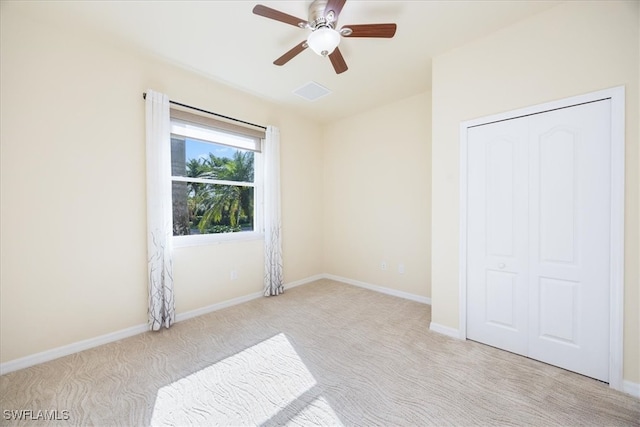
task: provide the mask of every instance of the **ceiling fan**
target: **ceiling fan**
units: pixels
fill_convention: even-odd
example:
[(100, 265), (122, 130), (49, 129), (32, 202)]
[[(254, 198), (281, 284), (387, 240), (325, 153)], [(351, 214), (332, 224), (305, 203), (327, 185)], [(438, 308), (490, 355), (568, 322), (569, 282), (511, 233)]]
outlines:
[(256, 5), (253, 9), (254, 14), (285, 23), (304, 29), (312, 29), (308, 38), (297, 45), (274, 61), (275, 65), (282, 66), (309, 47), (319, 55), (324, 57), (328, 56), (337, 74), (347, 71), (348, 67), (338, 47), (341, 37), (392, 38), (396, 33), (396, 23), (346, 25), (336, 31), (336, 25), (341, 11), (347, 0), (314, 0), (309, 7), (309, 17), (307, 21), (263, 5)]

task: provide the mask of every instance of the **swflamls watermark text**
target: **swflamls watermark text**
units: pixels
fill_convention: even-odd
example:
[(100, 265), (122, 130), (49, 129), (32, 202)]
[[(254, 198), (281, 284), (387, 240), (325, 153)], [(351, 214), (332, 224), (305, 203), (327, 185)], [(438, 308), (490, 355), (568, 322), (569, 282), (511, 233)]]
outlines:
[(70, 412), (67, 410), (41, 410), (22, 409), (18, 410), (3, 410), (3, 418), (7, 421), (35, 421), (39, 420), (52, 421), (62, 421), (70, 419)]

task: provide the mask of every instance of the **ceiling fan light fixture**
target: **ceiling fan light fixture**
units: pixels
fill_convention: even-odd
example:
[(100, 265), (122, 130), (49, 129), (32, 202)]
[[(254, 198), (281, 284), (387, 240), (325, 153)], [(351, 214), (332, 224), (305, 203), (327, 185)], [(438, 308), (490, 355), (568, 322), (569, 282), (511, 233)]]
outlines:
[(341, 11), (347, 0), (312, 0), (309, 7), (308, 20), (306, 21), (272, 8), (262, 5), (256, 5), (253, 10), (254, 14), (270, 19), (306, 29), (311, 30), (306, 40), (302, 41), (273, 62), (276, 66), (282, 66), (308, 48), (324, 58), (328, 56), (336, 74), (341, 74), (349, 69), (338, 46), (342, 37), (351, 38), (393, 38), (398, 26), (394, 23), (348, 25), (336, 30)]
[(340, 41), (340, 33), (332, 28), (327, 26), (323, 26), (313, 31), (307, 38), (307, 43), (312, 50), (317, 54), (325, 57), (332, 53), (338, 45)]

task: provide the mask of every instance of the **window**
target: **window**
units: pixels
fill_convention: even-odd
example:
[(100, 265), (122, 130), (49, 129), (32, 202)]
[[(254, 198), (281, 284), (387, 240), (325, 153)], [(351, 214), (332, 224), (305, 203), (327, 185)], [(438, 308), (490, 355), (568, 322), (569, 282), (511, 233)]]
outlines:
[(174, 243), (187, 245), (214, 241), (258, 237), (261, 232), (261, 188), (260, 173), (262, 160), (260, 150), (263, 133), (224, 122), (171, 109), (171, 164), (173, 227)]

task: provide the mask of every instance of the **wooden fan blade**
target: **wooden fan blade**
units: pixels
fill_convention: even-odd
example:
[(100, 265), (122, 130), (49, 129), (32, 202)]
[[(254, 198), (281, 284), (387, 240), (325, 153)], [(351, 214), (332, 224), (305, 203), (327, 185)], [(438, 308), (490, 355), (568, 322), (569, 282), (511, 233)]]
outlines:
[(274, 61), (275, 65), (281, 66), (285, 64), (296, 56), (303, 51), (308, 47), (306, 40), (296, 46)]
[(346, 2), (346, 0), (328, 0), (326, 7), (325, 5), (324, 17), (327, 18), (327, 17), (332, 10), (334, 14), (333, 21), (337, 21), (340, 13)]
[(298, 27), (304, 28), (308, 23), (304, 20), (268, 7), (263, 5), (257, 4), (253, 9), (254, 14), (285, 23)]
[(351, 34), (344, 34), (343, 37), (362, 37), (385, 38), (392, 38), (395, 34), (397, 27), (395, 23), (386, 23), (382, 24), (370, 24), (350, 25), (346, 25), (341, 28), (340, 32), (351, 30)]
[(336, 73), (340, 74), (348, 70), (347, 64), (346, 63), (338, 47), (336, 47), (334, 51), (329, 55), (329, 57)]

